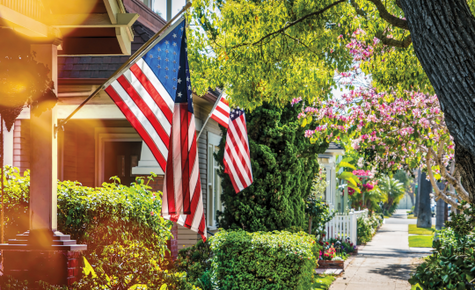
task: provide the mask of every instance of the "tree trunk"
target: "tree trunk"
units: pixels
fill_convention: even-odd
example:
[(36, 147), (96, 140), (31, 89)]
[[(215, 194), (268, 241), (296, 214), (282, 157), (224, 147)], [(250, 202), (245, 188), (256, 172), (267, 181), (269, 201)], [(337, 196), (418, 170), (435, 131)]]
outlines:
[(475, 18), (472, 14), (465, 0), (400, 0), (401, 6), (407, 19), (415, 52), (431, 82), (437, 94), (449, 130), (455, 141), (455, 158), (462, 177), (462, 184), (470, 195), (470, 201), (475, 204), (475, 74)]
[(432, 191), (432, 186), (431, 182), (426, 179), (426, 173), (422, 173), (421, 177), (420, 190), (419, 208), (417, 222), (417, 227), (424, 228), (431, 228), (432, 224), (431, 203), (430, 194)]

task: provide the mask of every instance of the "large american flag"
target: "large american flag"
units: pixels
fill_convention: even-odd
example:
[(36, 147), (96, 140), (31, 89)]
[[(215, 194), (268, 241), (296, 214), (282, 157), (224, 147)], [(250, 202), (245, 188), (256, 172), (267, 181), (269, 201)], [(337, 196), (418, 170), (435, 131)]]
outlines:
[(159, 39), (158, 43), (147, 52), (134, 64), (105, 89), (143, 139), (154, 155), (165, 174), (165, 178), (162, 202), (162, 216), (197, 232), (206, 240), (206, 233), (195, 131), (195, 124), (186, 43), (185, 23), (183, 19), (172, 26), (167, 34)]
[(188, 60), (186, 52), (186, 36), (183, 36), (183, 40), (178, 79), (178, 86), (174, 109), (174, 114), (168, 161), (165, 176), (162, 207), (162, 216), (171, 220), (200, 234), (203, 240), (206, 241), (206, 227), (204, 211), (202, 199), (202, 192), (199, 169), (199, 159), (197, 150), (196, 131), (194, 112), (192, 98), (191, 83), (189, 71)]
[(223, 91), (220, 95), (219, 99), (218, 99), (214, 109), (212, 112), (210, 117), (221, 125), (226, 128), (228, 128), (228, 126), (230, 111), (229, 103), (226, 99), (226, 95)]
[(251, 185), (253, 181), (252, 169), (251, 166), (249, 145), (244, 111), (238, 108), (231, 111), (229, 121), (225, 146), (224, 160), (225, 172), (229, 175), (234, 188), (237, 193)]
[(168, 34), (160, 38), (157, 44), (155, 45), (124, 72), (107, 86), (105, 90), (139, 134), (151, 151), (164, 172), (166, 167), (173, 116), (175, 97), (177, 93), (179, 63), (184, 27), (184, 19), (173, 26)]

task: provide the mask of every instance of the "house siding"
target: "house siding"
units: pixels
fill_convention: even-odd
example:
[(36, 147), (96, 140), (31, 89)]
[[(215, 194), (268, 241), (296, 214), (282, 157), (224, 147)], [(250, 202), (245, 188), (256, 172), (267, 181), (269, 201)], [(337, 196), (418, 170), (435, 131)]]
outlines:
[(14, 128), (13, 153), (13, 166), (19, 168), (21, 174), (28, 169), (29, 169), (30, 165), (30, 120), (16, 120)]

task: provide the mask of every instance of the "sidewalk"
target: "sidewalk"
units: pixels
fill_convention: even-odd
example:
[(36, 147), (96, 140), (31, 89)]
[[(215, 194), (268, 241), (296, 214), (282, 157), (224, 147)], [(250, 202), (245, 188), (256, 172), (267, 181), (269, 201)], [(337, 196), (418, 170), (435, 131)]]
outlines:
[(410, 290), (410, 285), (407, 281), (414, 270), (414, 264), (419, 262), (421, 257), (425, 256), (431, 253), (429, 248), (409, 248), (408, 243), (408, 222), (405, 211), (397, 211), (391, 218), (387, 219), (372, 240), (363, 248), (358, 251), (358, 255), (354, 258), (345, 270), (344, 274), (335, 281), (330, 288), (332, 290), (370, 290), (393, 289)]

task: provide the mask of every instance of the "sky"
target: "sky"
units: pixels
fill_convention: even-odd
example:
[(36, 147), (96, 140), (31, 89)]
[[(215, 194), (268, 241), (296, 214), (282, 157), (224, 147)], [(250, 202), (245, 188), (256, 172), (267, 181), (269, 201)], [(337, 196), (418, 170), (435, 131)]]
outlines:
[[(166, 6), (167, 0), (154, 0), (154, 9), (155, 11), (160, 13), (160, 14), (165, 20), (166, 16)], [(178, 13), (183, 7), (186, 3), (186, 0), (171, 0), (172, 4), (172, 17)]]

